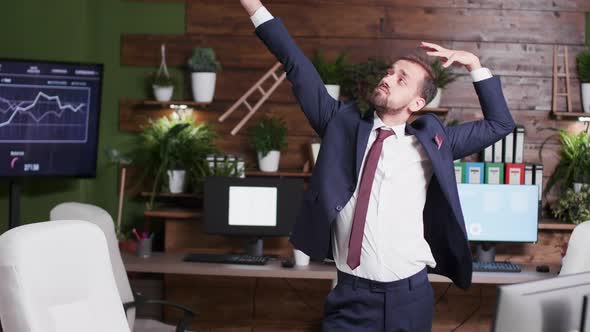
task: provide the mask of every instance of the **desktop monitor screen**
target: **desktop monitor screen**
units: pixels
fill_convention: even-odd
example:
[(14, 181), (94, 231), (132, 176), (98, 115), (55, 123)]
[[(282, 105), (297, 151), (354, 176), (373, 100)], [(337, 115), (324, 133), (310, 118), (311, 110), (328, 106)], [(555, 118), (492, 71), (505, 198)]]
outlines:
[(504, 185), (482, 184), (458, 184), (458, 191), (469, 241), (514, 242), (536, 242), (538, 225), (538, 187), (534, 185)]
[(102, 64), (80, 64), (74, 63), (14, 60), (0, 60), (0, 177), (39, 176), (63, 176), (92, 177), (96, 175), (98, 127), (101, 97)]
[(590, 293), (590, 273), (573, 274), (549, 278), (544, 280), (527, 282), (516, 284), (499, 286), (493, 329), (494, 332), (523, 331), (532, 332), (555, 331), (577, 331), (580, 323), (584, 294)]
[(219, 234), (253, 236), (286, 236), (290, 233), (300, 207), (303, 189), (303, 180), (290, 178), (242, 178), (213, 176), (205, 178), (204, 191), (204, 231), (213, 234)]

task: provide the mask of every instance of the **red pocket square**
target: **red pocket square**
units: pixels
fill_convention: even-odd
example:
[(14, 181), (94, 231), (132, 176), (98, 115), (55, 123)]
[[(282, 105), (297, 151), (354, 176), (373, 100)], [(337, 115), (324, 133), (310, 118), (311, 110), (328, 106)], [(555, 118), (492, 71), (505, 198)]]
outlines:
[(444, 141), (444, 140), (440, 134), (438, 133), (436, 133), (434, 139), (437, 145), (437, 148), (440, 150), (441, 147)]

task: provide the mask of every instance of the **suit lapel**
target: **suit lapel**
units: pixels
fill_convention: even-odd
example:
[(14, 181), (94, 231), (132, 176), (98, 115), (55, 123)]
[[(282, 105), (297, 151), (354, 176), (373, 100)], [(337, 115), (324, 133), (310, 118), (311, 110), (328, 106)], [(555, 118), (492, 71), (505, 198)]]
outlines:
[(360, 169), (361, 165), (367, 145), (369, 136), (373, 125), (373, 113), (372, 111), (367, 115), (366, 113), (365, 117), (361, 118), (359, 122), (357, 127), (356, 140), (356, 148), (355, 171), (356, 176), (355, 181), (358, 182)]

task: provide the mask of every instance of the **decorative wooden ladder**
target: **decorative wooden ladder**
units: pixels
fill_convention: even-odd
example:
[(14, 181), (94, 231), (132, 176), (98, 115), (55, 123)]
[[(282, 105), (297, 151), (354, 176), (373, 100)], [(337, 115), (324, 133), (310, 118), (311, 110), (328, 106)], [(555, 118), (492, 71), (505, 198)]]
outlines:
[[(567, 105), (567, 112), (572, 112), (572, 98), (570, 84), (569, 59), (568, 47), (563, 45), (564, 53), (560, 54), (559, 51), (559, 46), (555, 44), (553, 55), (553, 81), (552, 112), (560, 119), (559, 113), (560, 113), (557, 109), (557, 97), (565, 97)], [(559, 60), (560, 56), (564, 58), (563, 63), (563, 70), (559, 72)], [(565, 85), (564, 90), (560, 90), (560, 80), (565, 79)]]
[[(271, 95), (286, 78), (286, 73), (284, 72), (279, 76), (277, 76), (276, 71), (281, 67), (281, 63), (278, 62), (266, 73), (241, 97), (228, 109), (218, 118), (219, 122), (222, 122), (241, 105), (245, 105), (248, 110), (248, 112), (240, 122), (235, 126), (231, 132), (232, 135), (236, 135), (238, 132), (255, 113), (261, 106)], [(257, 89), (262, 95), (262, 96), (253, 107), (250, 105), (247, 100)], [(262, 84), (270, 79), (274, 79), (274, 82), (270, 88), (266, 91), (262, 88)]]

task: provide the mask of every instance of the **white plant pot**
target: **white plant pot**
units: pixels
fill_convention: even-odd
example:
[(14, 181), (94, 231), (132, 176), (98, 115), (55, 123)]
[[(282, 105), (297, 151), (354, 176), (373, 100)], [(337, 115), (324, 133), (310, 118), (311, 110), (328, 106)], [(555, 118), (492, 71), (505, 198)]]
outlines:
[(579, 183), (575, 182), (574, 184), (573, 182), (573, 188), (576, 193), (579, 193), (582, 189), (586, 189), (588, 188), (588, 184), (584, 183)]
[(582, 88), (581, 86), (582, 92), (582, 97), (583, 111), (587, 113), (590, 113), (590, 83), (582, 83)]
[(164, 86), (152, 85), (153, 91), (154, 96), (157, 101), (162, 102), (167, 102), (171, 100), (173, 94), (174, 86)]
[(295, 265), (300, 266), (305, 266), (309, 265), (310, 257), (301, 251), (296, 249), (294, 249), (294, 255)]
[(437, 93), (435, 97), (430, 103), (426, 105), (426, 108), (438, 108), (440, 105), (442, 93), (442, 89), (441, 88), (437, 88)]
[(276, 150), (272, 150), (265, 156), (261, 156), (263, 155), (259, 152), (257, 153), (258, 157), (259, 165), (260, 170), (264, 172), (274, 172), (278, 171), (280, 158), (280, 151)]
[(215, 90), (216, 78), (216, 73), (206, 72), (198, 72), (191, 74), (193, 97), (196, 102), (209, 103), (213, 100)]
[(170, 193), (180, 193), (184, 192), (185, 183), (186, 171), (184, 170), (168, 170), (167, 172), (169, 179), (169, 189)]
[(325, 85), (325, 86), (328, 92), (328, 94), (336, 100), (338, 100), (340, 95), (340, 85), (328, 84)]

